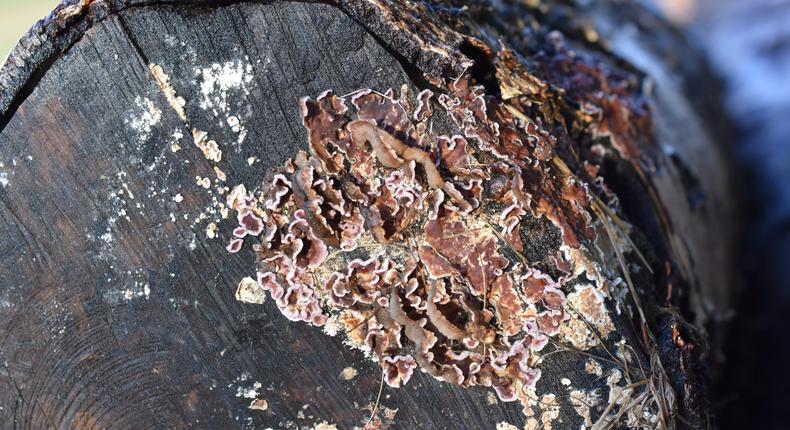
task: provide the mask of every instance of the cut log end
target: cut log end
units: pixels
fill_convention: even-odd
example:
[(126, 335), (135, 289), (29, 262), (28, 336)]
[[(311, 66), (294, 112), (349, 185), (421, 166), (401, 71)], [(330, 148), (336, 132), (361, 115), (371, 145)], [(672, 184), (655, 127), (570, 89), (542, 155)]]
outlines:
[[(399, 4), (346, 0), (336, 3), (84, 2), (62, 5), (24, 39), (0, 74), (0, 217), (8, 228), (0, 241), (0, 364), (0, 420), (26, 428), (83, 427), (293, 426), (315, 428), (520, 428), (701, 427), (708, 423), (705, 329), (715, 332), (717, 318), (727, 310), (730, 204), (727, 195), (727, 167), (688, 91), (669, 77), (684, 75), (667, 60), (672, 54), (697, 62), (662, 22), (639, 7), (598, 4), (568, 7), (555, 2), (476, 4), (462, 8), (417, 2)], [(624, 25), (636, 21), (654, 23), (649, 32)]]

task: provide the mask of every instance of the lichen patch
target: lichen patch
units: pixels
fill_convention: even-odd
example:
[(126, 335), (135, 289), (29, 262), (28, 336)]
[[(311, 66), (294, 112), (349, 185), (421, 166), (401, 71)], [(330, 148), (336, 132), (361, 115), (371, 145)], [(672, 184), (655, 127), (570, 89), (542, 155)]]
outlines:
[(594, 375), (600, 377), (603, 375), (603, 369), (599, 362), (593, 359), (588, 359), (585, 363), (585, 371), (589, 374)]

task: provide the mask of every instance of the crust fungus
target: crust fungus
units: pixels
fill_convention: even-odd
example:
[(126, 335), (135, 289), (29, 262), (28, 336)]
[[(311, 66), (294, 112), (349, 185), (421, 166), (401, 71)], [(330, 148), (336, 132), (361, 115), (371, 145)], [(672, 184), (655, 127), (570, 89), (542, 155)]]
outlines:
[[(586, 184), (553, 163), (556, 140), (537, 125), (484, 95), (483, 91), (463, 78), (446, 83), (447, 93), (420, 92), (412, 103), (405, 87), (397, 98), (394, 92), (358, 91), (352, 100), (353, 108), (331, 91), (301, 99), (303, 123), (308, 132), (310, 153), (301, 152), (269, 175), (263, 191), (257, 196), (235, 187), (228, 195), (228, 206), (238, 210), (238, 224), (228, 250), (237, 250), (241, 241), (252, 237), (258, 258), (258, 285), (270, 294), (285, 317), (321, 326), (331, 319), (333, 324), (345, 329), (349, 344), (370, 354), (383, 368), (386, 383), (395, 388), (407, 383), (416, 367), (440, 380), (465, 387), (492, 386), (502, 401), (521, 401), (527, 411), (542, 371), (535, 366), (541, 350), (562, 331), (570, 317), (566, 281), (588, 270), (567, 254), (585, 255), (587, 247), (596, 238), (590, 206), (592, 199)], [(545, 260), (552, 272), (566, 275), (556, 280), (534, 267), (523, 254), (528, 221), (544, 217), (560, 231), (560, 247), (548, 250)], [(572, 296), (595, 321), (605, 321), (598, 308), (605, 295), (580, 290)], [(453, 122), (459, 133), (450, 136), (434, 134), (428, 125), (439, 107)]]
[(417, 364), (413, 357), (409, 356), (398, 355), (394, 357), (386, 356), (383, 360), (383, 365), (385, 373), (385, 382), (392, 387), (399, 387), (409, 381)]

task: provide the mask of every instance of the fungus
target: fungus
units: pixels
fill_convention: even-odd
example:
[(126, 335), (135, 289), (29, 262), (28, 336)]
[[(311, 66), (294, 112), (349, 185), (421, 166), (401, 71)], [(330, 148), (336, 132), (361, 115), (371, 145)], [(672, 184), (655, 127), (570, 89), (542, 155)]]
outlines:
[(364, 142), (370, 143), (379, 161), (384, 167), (397, 168), (401, 166), (405, 160), (415, 161), (421, 165), (425, 172), (429, 186), (433, 188), (440, 188), (444, 184), (444, 180), (429, 155), (421, 149), (408, 146), (384, 130), (377, 128), (369, 122), (364, 120), (354, 120), (347, 125), (356, 144)]
[(417, 97), (417, 105), (414, 110), (413, 119), (419, 122), (424, 121), (432, 115), (431, 100), (434, 94), (431, 90), (425, 89), (420, 92)]
[(208, 133), (204, 131), (193, 129), (193, 139), (194, 143), (201, 151), (206, 159), (216, 162), (221, 162), (222, 153), (216, 141), (212, 140), (208, 140)]
[(242, 201), (247, 195), (246, 188), (244, 184), (238, 184), (231, 189), (228, 193), (226, 197), (226, 203), (228, 207), (238, 211), (240, 209)]
[(406, 355), (400, 355), (393, 357), (384, 356), (382, 363), (384, 369), (385, 381), (388, 386), (397, 388), (407, 383), (411, 377), (417, 364), (413, 357)]
[(267, 191), (264, 203), (265, 208), (273, 211), (279, 209), (282, 205), (286, 197), (291, 191), (293, 184), (282, 174), (275, 174), (271, 182), (271, 185)]
[[(244, 239), (253, 241), (257, 258), (257, 284), (244, 283), (258, 294), (268, 292), (285, 318), (318, 326), (330, 323), (332, 330), (345, 331), (347, 343), (379, 362), (387, 384), (395, 388), (407, 383), (416, 367), (439, 380), (465, 387), (492, 386), (502, 401), (521, 401), (526, 409), (540, 374), (535, 354), (574, 323), (569, 301), (597, 323), (605, 323), (604, 293), (592, 285), (565, 296), (572, 276), (602, 277), (588, 258), (587, 243), (595, 238), (592, 214), (588, 212), (594, 191), (555, 161), (556, 139), (527, 117), (489, 99), (465, 78), (446, 83), (447, 93), (420, 92), (412, 103), (403, 87), (396, 99), (394, 91), (361, 90), (352, 97), (354, 111), (330, 91), (300, 100), (303, 123), (307, 130), (310, 153), (300, 152), (268, 175), (260, 193), (254, 194), (237, 185), (227, 195), (227, 206), (237, 211), (238, 224), (228, 250), (238, 252)], [(546, 250), (543, 262), (531, 262), (523, 253), (530, 238), (529, 219), (545, 217), (560, 229), (561, 244)], [(427, 124), (437, 107), (444, 108), (457, 128), (448, 135), (435, 135)], [(549, 267), (547, 274), (530, 265), (538, 263)], [(553, 265), (563, 277), (553, 279)]]
[[(600, 343), (598, 337), (606, 338), (616, 330), (606, 310), (603, 296), (597, 289), (590, 285), (576, 285), (574, 292), (569, 294), (567, 298), (573, 310), (570, 323), (563, 327), (563, 335), (575, 346), (581, 349), (588, 349)], [(595, 329), (596, 333), (591, 332), (589, 325)]]
[(366, 261), (357, 259), (350, 262), (345, 274), (337, 272), (331, 274), (324, 287), (324, 291), (332, 291), (332, 299), (339, 304), (347, 304), (346, 306), (356, 303), (372, 304), (382, 293), (379, 285), (383, 283), (383, 274), (387, 269), (388, 262), (380, 263), (382, 262), (374, 257)]
[(268, 410), (268, 401), (264, 399), (253, 399), (249, 405), (249, 409), (252, 410), (264, 411)]
[(433, 248), (428, 245), (423, 244), (418, 249), (420, 261), (422, 262), (431, 278), (437, 279), (452, 275), (458, 274), (457, 269), (445, 258), (434, 251)]
[(426, 314), (429, 320), (438, 331), (447, 338), (451, 340), (458, 340), (463, 338), (467, 335), (464, 330), (456, 326), (445, 317), (439, 310), (435, 302), (437, 281), (433, 281), (430, 286), (428, 295), (426, 299)]
[(327, 316), (323, 314), (316, 291), (305, 284), (292, 284), (287, 289), (281, 301), (277, 302), (283, 315), (287, 318), (293, 321), (305, 321), (317, 326), (321, 326), (326, 323)]
[(486, 178), (487, 174), (476, 159), (471, 155), (468, 142), (462, 135), (455, 135), (451, 137), (443, 136), (439, 136), (437, 140), (437, 144), (440, 150), (442, 162), (450, 172), (458, 176), (463, 177)]
[(243, 244), (243, 240), (239, 238), (233, 238), (229, 243), (226, 248), (227, 251), (231, 253), (236, 253), (240, 251)]
[(327, 245), (314, 234), (310, 223), (304, 218), (305, 214), (304, 210), (300, 209), (294, 213), (295, 219), (288, 227), (287, 233), (283, 238), (283, 244), (291, 247), (292, 251), (291, 258), (299, 269), (316, 268), (324, 261), (328, 254)]
[(264, 291), (269, 291), (273, 299), (279, 304), (285, 293), (285, 291), (276, 280), (276, 275), (270, 272), (264, 273), (258, 272), (257, 277), (257, 281), (258, 283)]
[(322, 163), (327, 172), (338, 172), (342, 165), (341, 160), (342, 155), (335, 150), (341, 145), (344, 138), (342, 128), (346, 121), (344, 115), (348, 109), (343, 98), (338, 97), (330, 91), (326, 91), (313, 100), (307, 97), (301, 99), (301, 111), (303, 123), (308, 132), (308, 139), (311, 151)]
[(258, 236), (263, 231), (264, 223), (262, 219), (254, 214), (251, 210), (244, 213), (240, 213), (238, 217), (239, 227), (233, 231), (234, 236), (241, 238), (245, 237), (247, 235)]

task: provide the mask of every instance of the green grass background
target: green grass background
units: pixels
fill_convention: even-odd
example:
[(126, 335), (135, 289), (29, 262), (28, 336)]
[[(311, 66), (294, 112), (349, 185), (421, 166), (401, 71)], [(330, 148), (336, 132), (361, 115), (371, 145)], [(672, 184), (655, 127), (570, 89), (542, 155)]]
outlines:
[(8, 54), (15, 45), (18, 39), (38, 20), (46, 16), (61, 1), (57, 0), (0, 0), (0, 63), (4, 62)]

